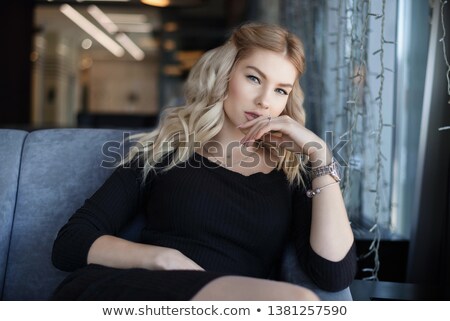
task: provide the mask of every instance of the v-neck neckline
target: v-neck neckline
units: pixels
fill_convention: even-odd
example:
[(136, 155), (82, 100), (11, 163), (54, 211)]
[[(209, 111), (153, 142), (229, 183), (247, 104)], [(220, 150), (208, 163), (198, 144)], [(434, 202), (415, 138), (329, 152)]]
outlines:
[(256, 172), (249, 175), (245, 175), (239, 172), (235, 171), (232, 170), (218, 163), (212, 161), (208, 158), (196, 152), (194, 152), (194, 157), (196, 156), (201, 158), (203, 160), (203, 164), (207, 163), (214, 166), (207, 166), (210, 168), (217, 168), (220, 170), (225, 171), (231, 174), (231, 175), (235, 175), (242, 178), (246, 179), (250, 179), (254, 177), (260, 177), (269, 176), (277, 172), (277, 168), (273, 168), (270, 172), (266, 173), (262, 172)]

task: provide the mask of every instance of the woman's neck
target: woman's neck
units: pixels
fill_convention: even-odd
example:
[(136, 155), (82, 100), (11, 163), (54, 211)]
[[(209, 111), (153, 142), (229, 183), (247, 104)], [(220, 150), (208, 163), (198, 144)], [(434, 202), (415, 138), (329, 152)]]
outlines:
[(240, 146), (240, 140), (244, 137), (244, 133), (238, 128), (226, 117), (222, 128), (218, 134), (210, 140), (216, 144), (220, 144), (224, 150), (231, 147), (228, 146)]

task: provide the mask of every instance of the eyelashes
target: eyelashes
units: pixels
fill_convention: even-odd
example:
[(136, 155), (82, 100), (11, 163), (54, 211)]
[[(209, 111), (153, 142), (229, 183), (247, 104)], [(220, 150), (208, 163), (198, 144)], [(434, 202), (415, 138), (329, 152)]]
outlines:
[[(261, 84), (261, 82), (259, 78), (253, 75), (246, 75), (246, 78), (253, 83), (257, 84)], [(280, 88), (276, 88), (275, 91), (277, 93), (283, 95), (288, 95), (287, 91), (284, 91), (286, 90)]]
[(258, 77), (251, 75), (250, 75), (245, 76), (252, 82), (259, 84), (260, 84), (260, 81)]
[(288, 93), (284, 90), (279, 88), (278, 87), (275, 91), (283, 95), (288, 95)]

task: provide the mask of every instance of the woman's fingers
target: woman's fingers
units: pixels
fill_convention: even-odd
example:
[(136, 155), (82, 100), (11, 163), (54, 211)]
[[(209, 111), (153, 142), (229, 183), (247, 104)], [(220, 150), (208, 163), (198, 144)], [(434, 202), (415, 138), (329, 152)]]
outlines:
[[(249, 128), (249, 129), (241, 141), (241, 145), (247, 142), (254, 141), (255, 139), (259, 139), (260, 137), (256, 138), (256, 135), (265, 127), (272, 122), (271, 118), (260, 116), (262, 117), (260, 117), (249, 122), (244, 124), (246, 126), (244, 127), (238, 127), (241, 129), (245, 128)], [(250, 125), (251, 127), (250, 128), (246, 125)], [(255, 120), (259, 120), (256, 123)], [(263, 135), (258, 135), (261, 136)]]
[(262, 139), (265, 144), (268, 144), (279, 149), (286, 149), (293, 152), (299, 152), (299, 149), (294, 142), (290, 140), (286, 140), (286, 139), (281, 133), (277, 132), (271, 132), (267, 134), (262, 136)]
[(264, 116), (261, 116), (238, 127), (245, 133), (245, 134), (241, 141), (241, 144), (262, 140), (271, 145), (282, 149), (286, 149), (290, 151), (303, 153), (303, 147), (307, 141), (314, 141), (315, 137), (310, 135), (312, 133), (303, 126), (286, 116), (281, 116), (272, 118)]
[(177, 269), (196, 270), (203, 270), (201, 271), (205, 270), (201, 267), (195, 262), (180, 252), (178, 254), (178, 260), (175, 260), (175, 267), (174, 265), (172, 269)]
[(256, 123), (260, 120), (264, 118), (268, 119), (267, 118), (266, 116), (260, 116), (250, 121), (248, 121), (238, 126), (237, 127), (237, 128), (244, 129), (250, 127)]
[(267, 134), (262, 136), (262, 138), (261, 138), (263, 142), (272, 146), (277, 147), (283, 142), (283, 139), (278, 135), (276, 135), (271, 132), (270, 132)]
[(185, 256), (182, 253), (185, 263), (186, 269), (197, 270), (205, 271), (204, 270), (204, 269), (195, 262), (189, 258)]
[(183, 254), (178, 250), (170, 248), (165, 248), (161, 247), (156, 256), (154, 264), (154, 268), (164, 270), (205, 270), (195, 262)]

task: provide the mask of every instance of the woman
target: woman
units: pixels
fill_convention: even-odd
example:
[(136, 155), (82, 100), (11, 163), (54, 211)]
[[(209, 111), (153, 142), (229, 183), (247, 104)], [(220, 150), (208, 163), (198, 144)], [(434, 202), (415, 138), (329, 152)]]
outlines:
[[(341, 194), (334, 162), (324, 141), (304, 127), (303, 95), (298, 81), (305, 68), (303, 48), (298, 38), (281, 27), (250, 23), (237, 28), (224, 45), (206, 53), (191, 71), (186, 84), (186, 106), (166, 110), (157, 129), (148, 134), (140, 135), (139, 151), (134, 150), (97, 192), (77, 211), (59, 233), (54, 245), (53, 262), (57, 268), (74, 272), (56, 289), (54, 299), (119, 300), (316, 300), (316, 295), (305, 288), (276, 280), (283, 250), (288, 242), (294, 242), (298, 258), (304, 269), (319, 286), (334, 292), (348, 286), (355, 274), (355, 256), (353, 236)], [(147, 220), (139, 244), (117, 237), (121, 228), (142, 209)]]

